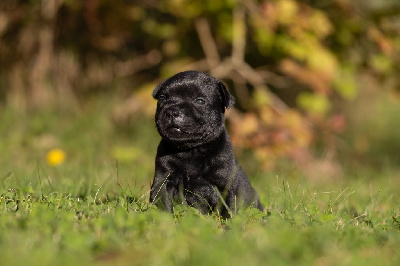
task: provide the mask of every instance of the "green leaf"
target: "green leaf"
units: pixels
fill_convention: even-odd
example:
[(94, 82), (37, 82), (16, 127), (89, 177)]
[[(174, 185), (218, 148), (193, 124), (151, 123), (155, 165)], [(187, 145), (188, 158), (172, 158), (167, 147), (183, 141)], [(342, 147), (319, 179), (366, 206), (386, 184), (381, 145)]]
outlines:
[(307, 93), (302, 93), (298, 96), (297, 100), (297, 104), (302, 108), (307, 111), (314, 114), (324, 115), (330, 110), (331, 106), (331, 104), (329, 100), (326, 96), (322, 95), (314, 94), (306, 92)]
[(393, 68), (393, 65), (392, 58), (388, 56), (380, 54), (379, 54), (371, 57), (370, 62), (370, 66), (371, 64), (372, 68), (379, 72), (383, 74), (389, 74)]
[(354, 80), (355, 75), (351, 69), (344, 67), (342, 67), (336, 76), (334, 81), (333, 84), (335, 89), (341, 96), (347, 100), (353, 100), (358, 94), (358, 90), (355, 79)]
[(142, 153), (141, 149), (140, 149), (136, 147), (122, 147), (116, 146), (118, 147), (113, 147), (112, 152), (112, 157), (117, 160), (122, 161), (131, 162), (129, 161), (134, 161), (138, 158), (139, 158)]
[(319, 221), (323, 223), (325, 223), (331, 221), (335, 219), (335, 216), (333, 214), (329, 214), (325, 213), (326, 214), (321, 214), (318, 218)]

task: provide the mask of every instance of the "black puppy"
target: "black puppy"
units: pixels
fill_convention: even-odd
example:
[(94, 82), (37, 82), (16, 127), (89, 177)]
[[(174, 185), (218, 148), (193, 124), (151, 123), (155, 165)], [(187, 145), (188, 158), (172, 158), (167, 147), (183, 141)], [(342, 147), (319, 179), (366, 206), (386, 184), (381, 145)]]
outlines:
[(159, 84), (153, 92), (153, 97), (158, 100), (155, 118), (157, 129), (162, 138), (158, 148), (155, 164), (155, 173), (150, 195), (150, 202), (161, 208), (172, 212), (174, 203), (183, 203), (198, 209), (204, 214), (216, 211), (225, 217), (231, 216), (236, 210), (250, 206), (263, 210), (259, 199), (246, 174), (240, 166), (235, 158), (231, 142), (226, 130), (223, 117), (225, 110), (234, 104), (234, 98), (227, 90), (221, 81), (207, 74), (194, 71), (188, 71), (179, 73)]

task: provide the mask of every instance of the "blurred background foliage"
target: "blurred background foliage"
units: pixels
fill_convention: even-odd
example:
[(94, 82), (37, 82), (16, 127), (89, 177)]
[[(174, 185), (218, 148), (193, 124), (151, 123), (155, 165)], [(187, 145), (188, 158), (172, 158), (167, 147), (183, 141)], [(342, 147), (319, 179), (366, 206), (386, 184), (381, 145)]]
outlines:
[[(110, 119), (120, 130), (133, 126), (140, 127), (144, 118), (151, 121), (155, 108), (155, 102), (151, 97), (151, 91), (157, 83), (177, 72), (190, 69), (207, 72), (223, 80), (237, 99), (235, 108), (228, 112), (227, 122), (232, 139), (239, 153), (247, 155), (248, 164), (270, 169), (285, 161), (294, 162), (310, 175), (336, 176), (340, 174), (340, 161), (353, 162), (363, 165), (373, 162), (378, 166), (387, 163), (400, 163), (399, 95), (400, 89), (400, 3), (396, 0), (219, 0), (190, 1), (180, 0), (116, 0), (112, 1), (102, 0), (9, 0), (0, 2), (0, 110), (12, 109), (24, 114), (37, 110), (55, 110), (80, 113), (90, 108), (89, 101), (102, 95), (107, 95), (116, 100), (110, 110)], [(115, 148), (112, 152), (118, 158), (136, 157), (140, 151)]]

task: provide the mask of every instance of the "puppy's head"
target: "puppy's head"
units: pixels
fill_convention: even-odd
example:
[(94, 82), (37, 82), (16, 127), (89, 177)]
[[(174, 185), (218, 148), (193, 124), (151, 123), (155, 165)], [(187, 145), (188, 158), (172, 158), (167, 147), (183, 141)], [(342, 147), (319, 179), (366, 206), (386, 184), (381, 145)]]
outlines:
[(223, 115), (226, 109), (234, 104), (234, 98), (227, 90), (221, 81), (207, 74), (194, 71), (185, 71), (177, 74), (166, 80), (157, 86), (153, 92), (153, 97), (158, 100), (155, 118), (157, 129), (162, 138), (173, 144), (180, 149), (188, 149), (200, 146), (216, 139), (224, 131), (224, 126)]

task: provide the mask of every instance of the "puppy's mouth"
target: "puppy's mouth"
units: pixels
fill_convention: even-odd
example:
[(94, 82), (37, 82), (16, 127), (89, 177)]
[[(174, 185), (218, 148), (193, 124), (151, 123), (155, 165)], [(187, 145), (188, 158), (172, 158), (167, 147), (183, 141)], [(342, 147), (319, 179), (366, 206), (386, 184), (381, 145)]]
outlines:
[(166, 128), (167, 132), (172, 133), (184, 134), (188, 134), (190, 133), (186, 131), (180, 127), (176, 125), (172, 125), (170, 126), (169, 126)]

